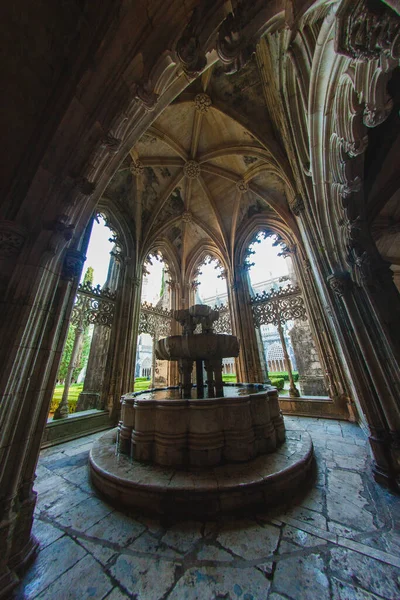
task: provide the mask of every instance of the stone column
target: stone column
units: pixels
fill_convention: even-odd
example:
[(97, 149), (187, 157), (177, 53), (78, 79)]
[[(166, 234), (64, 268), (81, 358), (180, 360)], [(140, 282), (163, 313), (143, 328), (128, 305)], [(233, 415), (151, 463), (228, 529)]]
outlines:
[[(70, 280), (59, 281), (63, 250), (72, 235), (70, 226), (66, 217), (62, 216), (40, 232), (34, 241), (17, 255), (12, 253), (14, 267), (10, 278), (3, 277), (2, 282), (7, 288), (7, 293), (2, 295), (2, 319), (0, 337), (4, 340), (13, 340), (13, 344), (3, 344), (0, 350), (0, 362), (2, 366), (0, 377), (1, 408), (0, 417), (0, 544), (0, 595), (8, 596), (17, 580), (17, 572), (29, 561), (37, 546), (36, 540), (30, 535), (36, 498), (33, 484), (38, 453), (51, 399), (66, 329), (65, 315), (71, 310), (74, 296), (71, 292), (72, 284)], [(82, 266), (82, 260), (73, 255), (66, 257), (65, 267)], [(7, 260), (8, 251), (3, 239), (0, 249), (4, 264)]]
[[(372, 317), (368, 329), (366, 326), (365, 301), (360, 298), (360, 290), (356, 289), (348, 272), (339, 272), (328, 277), (328, 283), (338, 299), (343, 303), (352, 333), (355, 338), (362, 357), (362, 369), (357, 369), (355, 375), (359, 378), (357, 383), (365, 382), (365, 386), (360, 392), (359, 398), (370, 432), (369, 440), (373, 451), (375, 461), (374, 472), (376, 480), (389, 485), (399, 485), (400, 463), (400, 446), (398, 442), (400, 429), (400, 407), (391, 391), (392, 387), (385, 379), (386, 365), (381, 362), (378, 351), (379, 340), (370, 338), (374, 331)], [(357, 354), (353, 354), (353, 368), (357, 368)], [(367, 365), (367, 372), (363, 371)], [(360, 309), (360, 299), (362, 304)]]
[(265, 367), (261, 360), (258, 344), (257, 335), (253, 319), (250, 302), (248, 271), (242, 267), (236, 267), (234, 284), (228, 287), (229, 305), (231, 308), (233, 334), (237, 336), (240, 342), (240, 353), (237, 362), (237, 379), (241, 382), (247, 382), (262, 383), (268, 381), (268, 375)]

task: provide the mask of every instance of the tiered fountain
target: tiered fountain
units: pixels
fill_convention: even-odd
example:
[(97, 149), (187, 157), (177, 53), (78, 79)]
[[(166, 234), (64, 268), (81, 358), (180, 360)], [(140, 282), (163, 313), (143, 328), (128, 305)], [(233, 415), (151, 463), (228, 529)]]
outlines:
[[(291, 493), (306, 477), (312, 462), (312, 445), (309, 435), (301, 431), (289, 432), (285, 442), (285, 426), (280, 412), (277, 390), (269, 385), (249, 384), (222, 386), (222, 358), (239, 356), (239, 345), (236, 336), (213, 333), (213, 323), (220, 315), (208, 306), (197, 305), (188, 309), (175, 312), (175, 319), (182, 325), (183, 335), (164, 338), (156, 344), (156, 358), (178, 361), (181, 378), (181, 386), (127, 394), (122, 397), (121, 421), (117, 429), (104, 435), (94, 446), (90, 455), (91, 476), (96, 487), (110, 499), (122, 504), (162, 514), (176, 511), (194, 514), (215, 514), (221, 511), (241, 508), (256, 504), (270, 504)], [(196, 364), (196, 398), (192, 398), (193, 389), (192, 378), (194, 361)], [(204, 386), (203, 363), (208, 377)], [(202, 332), (196, 335), (195, 330), (200, 324)]]

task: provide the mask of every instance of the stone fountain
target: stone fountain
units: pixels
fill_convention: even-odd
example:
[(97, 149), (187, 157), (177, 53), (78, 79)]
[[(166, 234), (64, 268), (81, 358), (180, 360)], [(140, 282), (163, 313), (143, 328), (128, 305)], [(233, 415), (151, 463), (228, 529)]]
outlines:
[[(181, 378), (181, 386), (126, 394), (121, 398), (121, 420), (117, 429), (104, 435), (94, 446), (90, 454), (91, 477), (95, 486), (112, 501), (156, 513), (177, 512), (214, 515), (222, 511), (247, 507), (256, 504), (271, 504), (289, 494), (305, 479), (312, 462), (312, 443), (308, 434), (300, 431), (285, 433), (284, 422), (280, 411), (277, 390), (271, 386), (259, 384), (222, 385), (222, 358), (239, 356), (239, 344), (236, 336), (213, 333), (213, 324), (218, 318), (218, 312), (205, 305), (196, 305), (186, 310), (175, 311), (174, 317), (182, 326), (182, 335), (160, 339), (156, 346), (156, 358), (178, 361)], [(196, 397), (192, 398), (193, 391), (192, 375), (196, 363)], [(203, 379), (203, 364), (207, 375), (206, 386)], [(202, 333), (194, 333), (200, 325)]]

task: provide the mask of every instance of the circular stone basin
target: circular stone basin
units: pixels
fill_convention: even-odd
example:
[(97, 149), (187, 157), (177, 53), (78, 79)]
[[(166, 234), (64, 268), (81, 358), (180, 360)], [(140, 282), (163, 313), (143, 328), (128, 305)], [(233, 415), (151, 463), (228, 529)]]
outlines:
[(196, 334), (194, 335), (183, 335), (170, 336), (159, 340), (156, 345), (156, 355), (158, 359), (167, 360), (177, 360), (186, 358), (192, 360), (226, 358), (238, 356), (239, 352), (239, 343), (236, 336), (223, 334)]
[(149, 513), (200, 516), (213, 516), (220, 513), (257, 506), (264, 507), (290, 500), (298, 492), (310, 473), (313, 455), (312, 441), (308, 433), (296, 430), (286, 432), (286, 441), (272, 454), (260, 456), (244, 464), (225, 465), (199, 470), (185, 470), (139, 463), (122, 454), (115, 454), (117, 430), (115, 429), (103, 435), (93, 446), (89, 457), (91, 478), (94, 486), (114, 504), (136, 509)]
[(259, 455), (273, 452), (285, 439), (285, 431), (284, 422), (280, 411), (277, 390), (271, 386), (253, 385), (225, 386), (224, 397), (197, 399), (181, 399), (179, 389), (168, 389), (128, 394), (122, 397), (121, 419), (118, 444), (119, 450), (137, 461), (177, 467), (208, 467), (227, 463), (248, 461)]

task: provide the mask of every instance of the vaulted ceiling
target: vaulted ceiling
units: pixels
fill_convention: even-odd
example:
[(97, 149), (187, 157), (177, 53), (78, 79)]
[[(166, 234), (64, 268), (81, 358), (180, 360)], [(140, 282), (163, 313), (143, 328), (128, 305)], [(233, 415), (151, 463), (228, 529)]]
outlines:
[(131, 207), (140, 249), (144, 252), (154, 249), (161, 240), (169, 244), (182, 267), (196, 250), (206, 245), (216, 248), (228, 263), (232, 261), (236, 237), (250, 216), (261, 213), (285, 220), (290, 227), (293, 218), (288, 209), (287, 198), (290, 181), (285, 157), (274, 135), (264, 98), (261, 80), (255, 58), (239, 74), (227, 76), (218, 64), (197, 80), (163, 112), (133, 148), (105, 192), (106, 196)]

